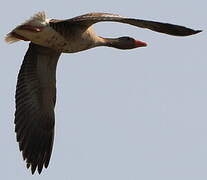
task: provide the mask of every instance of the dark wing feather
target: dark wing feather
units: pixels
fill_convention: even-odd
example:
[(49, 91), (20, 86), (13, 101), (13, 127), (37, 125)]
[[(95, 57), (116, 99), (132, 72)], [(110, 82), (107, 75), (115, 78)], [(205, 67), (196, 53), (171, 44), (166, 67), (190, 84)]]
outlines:
[(132, 25), (137, 27), (150, 29), (150, 30), (171, 35), (178, 36), (187, 36), (195, 34), (201, 32), (200, 30), (194, 30), (183, 26), (166, 23), (164, 23), (152, 21), (137, 19), (129, 18), (120, 16), (115, 14), (103, 13), (90, 13), (88, 14), (87, 14), (75, 17), (71, 19), (63, 20), (51, 20), (51, 23), (56, 24), (76, 24), (83, 25), (87, 27), (91, 26), (93, 24), (100, 22), (106, 21), (110, 21), (124, 23)]
[(25, 56), (18, 76), (18, 80), (16, 90), (16, 101), (15, 124), (15, 130), (19, 144), (20, 151), (22, 151), (23, 159), (26, 160), (27, 168), (31, 167), (32, 175), (35, 171), (37, 167), (40, 174), (44, 165), (47, 169), (51, 155), (53, 143), (55, 118), (54, 112), (56, 92), (56, 80), (55, 78), (57, 61), (59, 60), (60, 53), (45, 47), (44, 47), (31, 43)]

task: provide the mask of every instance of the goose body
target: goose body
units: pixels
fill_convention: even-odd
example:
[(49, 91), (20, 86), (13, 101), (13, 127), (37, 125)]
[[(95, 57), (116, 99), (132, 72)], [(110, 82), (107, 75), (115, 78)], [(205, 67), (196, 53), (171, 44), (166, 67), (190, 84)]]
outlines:
[(129, 18), (107, 13), (90, 13), (70, 19), (63, 20), (51, 19), (47, 19), (44, 11), (36, 14), (27, 21), (13, 29), (5, 38), (6, 42), (11, 43), (21, 40), (27, 41), (31, 41), (19, 72), (16, 90), (16, 95), (15, 130), (20, 150), (27, 165), (27, 168), (31, 167), (32, 175), (37, 169), (40, 174), (44, 166), (46, 169), (49, 164), (53, 145), (54, 137), (55, 116), (54, 111), (56, 99), (56, 66), (61, 53), (73, 53), (99, 46), (106, 46), (121, 49), (130, 49), (147, 46), (146, 43), (129, 37), (111, 38), (105, 38), (97, 36), (92, 26), (94, 24), (103, 21), (114, 21), (152, 30), (158, 32), (176, 36), (187, 36), (202, 32), (199, 30), (195, 30), (181, 26), (165, 23)]

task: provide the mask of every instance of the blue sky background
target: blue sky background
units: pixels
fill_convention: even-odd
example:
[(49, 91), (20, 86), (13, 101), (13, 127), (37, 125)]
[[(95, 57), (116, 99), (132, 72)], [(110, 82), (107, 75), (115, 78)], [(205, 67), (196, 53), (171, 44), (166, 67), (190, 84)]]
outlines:
[[(203, 0), (181, 0), (168, 1), (164, 0), (114, 1), (105, 0), (101, 1), (77, 1), (38, 1), (14, 1), (8, 0), (3, 3), (0, 13), (1, 17), (0, 40), (1, 54), (0, 79), (1, 84), (0, 119), (1, 161), (0, 165), (1, 173), (0, 178), (6, 180), (16, 179), (27, 180), (50, 180), (54, 179), (69, 180), (174, 180), (207, 180), (207, 72), (206, 9), (207, 3)], [(10, 45), (4, 43), (4, 36), (13, 28), (27, 19), (35, 13), (43, 10), (47, 11), (48, 17), (62, 19), (72, 17), (90, 12), (111, 12), (131, 17), (173, 23), (204, 30), (204, 32), (193, 36), (184, 38), (165, 35), (123, 24), (115, 23), (101, 23), (94, 25), (98, 35), (109, 37), (130, 36), (148, 43), (148, 47), (126, 51), (122, 51), (110, 48), (101, 47), (74, 54), (62, 54), (58, 65), (57, 76), (56, 132), (54, 146), (51, 161), (48, 169), (44, 170), (41, 175), (36, 174), (32, 176), (26, 168), (16, 142), (13, 123), (15, 107), (14, 100), (16, 81), (17, 75), (24, 55), (28, 47), (28, 42), (20, 42)]]

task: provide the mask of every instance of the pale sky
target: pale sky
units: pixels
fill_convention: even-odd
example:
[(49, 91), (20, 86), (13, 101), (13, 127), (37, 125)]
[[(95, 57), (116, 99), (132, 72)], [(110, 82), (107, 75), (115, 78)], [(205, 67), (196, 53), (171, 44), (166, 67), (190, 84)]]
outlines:
[[(79, 1), (67, 1), (63, 0), (55, 1), (30, 1), (26, 0), (18, 1), (6, 0), (1, 7), (1, 26), (0, 31), (1, 39), (0, 43), (2, 56), (0, 69), (1, 97), (0, 105), (1, 109), (0, 133), (1, 147), (0, 160), (1, 174), (0, 179), (9, 180), (15, 179), (28, 180), (32, 179), (37, 180), (142, 180), (207, 180), (207, 67), (206, 12), (207, 2), (203, 0), (181, 0), (168, 1), (164, 0), (114, 1), (109, 0), (101, 1)], [(103, 47), (95, 48), (84, 52), (73, 54), (62, 54), (58, 66), (57, 77), (56, 132), (52, 156), (49, 167), (43, 170), (41, 176), (37, 173), (33, 176), (26, 168), (19, 151), (14, 130), (15, 90), (17, 75), (24, 56), (28, 47), (28, 42), (20, 42), (9, 45), (4, 42), (3, 38), (10, 30), (27, 19), (35, 13), (43, 10), (47, 12), (49, 18), (65, 19), (90, 12), (108, 12), (136, 18), (154, 20), (187, 26), (191, 28), (205, 30), (202, 33), (188, 37), (174, 37), (119, 23), (100, 23), (94, 26), (98, 35), (109, 37), (130, 36), (148, 43), (148, 47), (124, 51)]]

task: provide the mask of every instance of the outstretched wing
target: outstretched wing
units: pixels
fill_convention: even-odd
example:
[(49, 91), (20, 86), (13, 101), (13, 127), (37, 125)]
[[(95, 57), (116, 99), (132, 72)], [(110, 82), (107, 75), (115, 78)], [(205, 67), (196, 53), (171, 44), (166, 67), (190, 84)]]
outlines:
[(61, 20), (51, 20), (51, 24), (57, 24), (55, 25), (66, 24), (64, 25), (73, 24), (83, 25), (87, 27), (88, 27), (96, 23), (106, 21), (110, 21), (124, 23), (132, 25), (137, 27), (150, 29), (150, 30), (171, 35), (178, 36), (187, 36), (195, 34), (201, 32), (200, 30), (194, 30), (183, 26), (166, 23), (152, 21), (137, 19), (125, 17), (120, 16), (120, 15), (105, 13), (88, 13), (90, 14), (86, 14), (72, 18), (73, 19)]
[(54, 131), (55, 117), (54, 110), (56, 98), (56, 80), (55, 78), (57, 61), (58, 61), (60, 54), (54, 50), (31, 43), (30, 42), (29, 48), (25, 56), (18, 76), (18, 80), (16, 90), (16, 101), (15, 124), (15, 130), (17, 138), (19, 145), (20, 151), (22, 151), (23, 157), (27, 164), (27, 168), (31, 167), (32, 175), (38, 166), (38, 173), (41, 173), (44, 164), (46, 169), (50, 160), (53, 145)]

